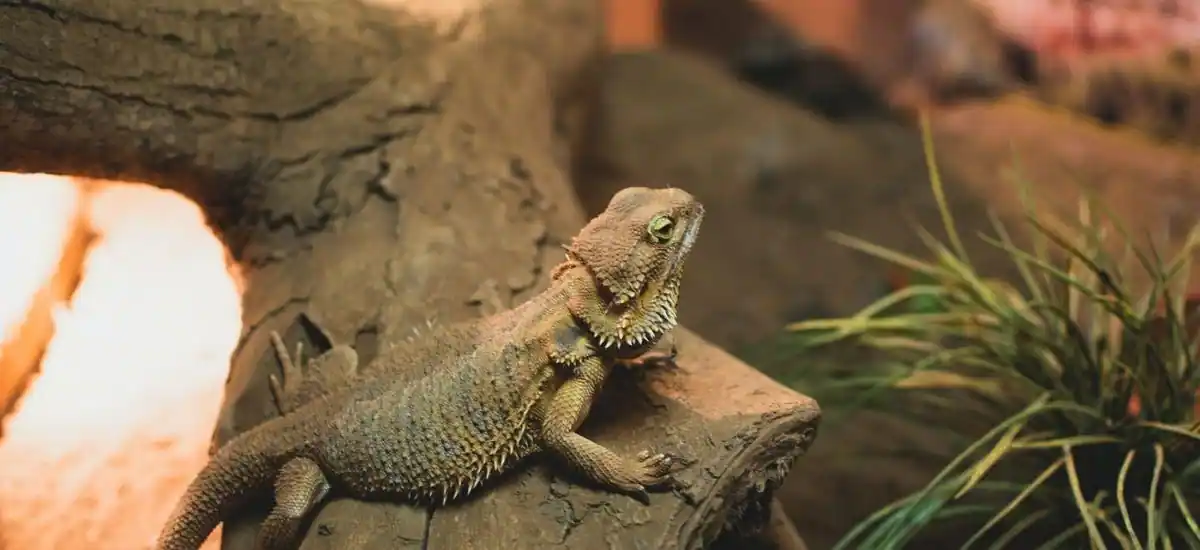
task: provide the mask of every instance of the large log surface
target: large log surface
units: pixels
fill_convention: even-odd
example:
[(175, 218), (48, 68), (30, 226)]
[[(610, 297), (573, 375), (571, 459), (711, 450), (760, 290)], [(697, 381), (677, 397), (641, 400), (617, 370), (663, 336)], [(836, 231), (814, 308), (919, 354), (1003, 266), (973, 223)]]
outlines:
[[(454, 20), (426, 9), (439, 3), (410, 1), (392, 9), (353, 2), (308, 2), (301, 0), (200, 0), (186, 4), (161, 0), (16, 0), (0, 5), (0, 90), (0, 170), (48, 171), (149, 181), (184, 192), (205, 206), (247, 276), (243, 339), (235, 355), (217, 438), (222, 441), (274, 414), (265, 378), (276, 365), (267, 352), (266, 330), (285, 330), (288, 338), (353, 343), (364, 361), (429, 317), (444, 321), (466, 318), (526, 299), (543, 286), (547, 270), (562, 258), (558, 248), (584, 222), (567, 176), (570, 152), (580, 139), (578, 112), (587, 110), (589, 82), (602, 52), (599, 4), (545, 0), (495, 0)], [(314, 520), (302, 548), (676, 548), (697, 548), (710, 541), (748, 507), (760, 509), (778, 481), (814, 438), (820, 411), (812, 400), (786, 390), (686, 331), (680, 331), (680, 368), (613, 382), (583, 431), (627, 455), (648, 447), (675, 451), (697, 460), (680, 476), (689, 489), (655, 496), (650, 506), (580, 485), (569, 473), (537, 461), (461, 504), (431, 511), (393, 504), (333, 500)], [(226, 525), (224, 549), (247, 549), (259, 517), (251, 513)]]

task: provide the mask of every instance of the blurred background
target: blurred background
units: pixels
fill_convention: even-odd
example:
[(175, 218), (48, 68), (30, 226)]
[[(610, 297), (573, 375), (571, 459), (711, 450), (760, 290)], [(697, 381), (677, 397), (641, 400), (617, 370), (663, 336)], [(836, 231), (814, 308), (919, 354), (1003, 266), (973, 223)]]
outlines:
[[(901, 283), (893, 268), (832, 242), (826, 233), (835, 230), (911, 253), (924, 250), (915, 227), (940, 228), (915, 114), (926, 108), (948, 197), (976, 268), (989, 275), (1012, 278), (1012, 260), (973, 236), (988, 227), (987, 210), (1011, 221), (1020, 211), (1013, 179), (1018, 174), (1030, 183), (1041, 207), (1060, 213), (1073, 213), (1082, 188), (1094, 193), (1138, 236), (1165, 248), (1177, 247), (1200, 215), (1198, 78), (1191, 58), (1200, 32), (1197, 1), (1013, 0), (609, 0), (609, 38), (615, 50), (603, 81), (599, 130), (579, 174), (578, 189), (590, 214), (600, 210), (613, 191), (632, 180), (684, 186), (709, 205), (709, 228), (690, 259), (681, 308), (681, 322), (785, 383), (817, 398), (828, 415), (819, 439), (790, 475), (779, 497), (811, 549), (826, 549), (871, 512), (925, 485), (960, 448), (940, 423), (863, 410), (836, 415), (846, 398), (823, 388), (834, 370), (855, 368), (871, 358), (855, 350), (798, 353), (783, 326), (808, 318), (851, 314)], [(931, 535), (919, 547), (959, 547), (962, 534)]]

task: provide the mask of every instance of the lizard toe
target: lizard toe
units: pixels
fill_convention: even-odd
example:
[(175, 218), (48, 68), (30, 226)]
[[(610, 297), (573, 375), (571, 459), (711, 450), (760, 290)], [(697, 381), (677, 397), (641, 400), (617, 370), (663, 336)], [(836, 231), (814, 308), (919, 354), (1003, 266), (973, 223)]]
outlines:
[(649, 504), (649, 492), (646, 486), (635, 482), (614, 483), (611, 488), (618, 492), (623, 493), (644, 504)]
[(640, 467), (646, 471), (651, 472), (655, 475), (665, 474), (670, 472), (674, 463), (674, 457), (668, 454), (662, 453), (653, 453), (649, 451), (643, 451), (637, 455)]
[(274, 374), (270, 374), (268, 380), (270, 389), (276, 405), (281, 408), (285, 400), (286, 394), (283, 382), (281, 382), (280, 377)]
[(676, 360), (678, 356), (677, 349), (673, 345), (669, 352), (657, 353), (650, 354), (640, 359), (638, 365), (648, 370), (673, 370), (678, 368), (679, 366)]
[(640, 484), (646, 487), (654, 488), (669, 484), (675, 463), (673, 456), (663, 453), (653, 453), (649, 451), (644, 451), (638, 454), (638, 461), (636, 471), (638, 472), (637, 479)]

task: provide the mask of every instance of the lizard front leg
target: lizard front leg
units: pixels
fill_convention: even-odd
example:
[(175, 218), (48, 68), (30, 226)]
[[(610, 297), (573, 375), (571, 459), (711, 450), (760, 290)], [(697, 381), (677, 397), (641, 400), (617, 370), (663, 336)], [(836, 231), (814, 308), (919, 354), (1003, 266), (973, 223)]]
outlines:
[(290, 460), (282, 467), (277, 475), (275, 485), (275, 502), (271, 511), (261, 526), (256, 539), (255, 550), (281, 550), (294, 545), (305, 517), (327, 496), (331, 487), (319, 465), (310, 459), (301, 457)]
[(537, 416), (541, 421), (540, 432), (543, 446), (560, 456), (591, 479), (609, 488), (633, 494), (645, 502), (648, 488), (661, 486), (669, 482), (674, 460), (668, 455), (643, 451), (633, 462), (574, 432), (586, 417), (596, 395), (612, 369), (606, 362), (596, 357), (591, 357), (575, 368), (574, 372), (555, 392), (551, 398), (543, 402), (542, 409)]

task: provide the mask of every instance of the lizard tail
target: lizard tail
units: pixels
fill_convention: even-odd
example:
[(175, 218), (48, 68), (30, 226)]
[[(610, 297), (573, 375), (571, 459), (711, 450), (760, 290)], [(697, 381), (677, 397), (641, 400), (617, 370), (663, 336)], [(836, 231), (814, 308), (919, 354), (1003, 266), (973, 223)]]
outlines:
[(304, 419), (288, 415), (274, 421), (265, 422), (231, 440), (217, 452), (191, 482), (166, 523), (156, 543), (156, 550), (198, 550), (215, 528), (251, 496), (270, 487), (282, 465), (306, 445), (308, 439), (301, 434), (313, 431), (303, 429)]

